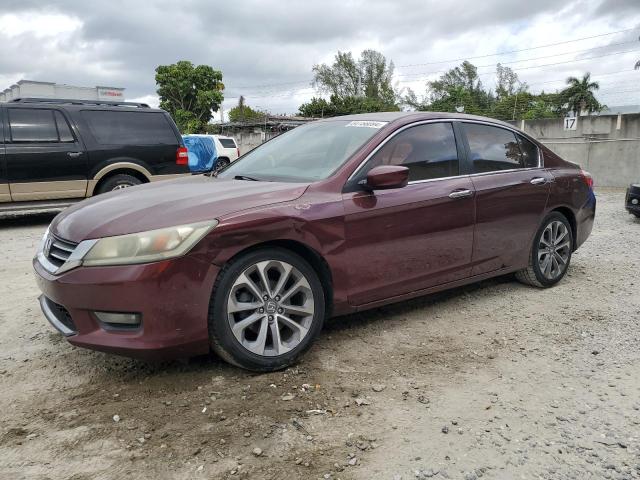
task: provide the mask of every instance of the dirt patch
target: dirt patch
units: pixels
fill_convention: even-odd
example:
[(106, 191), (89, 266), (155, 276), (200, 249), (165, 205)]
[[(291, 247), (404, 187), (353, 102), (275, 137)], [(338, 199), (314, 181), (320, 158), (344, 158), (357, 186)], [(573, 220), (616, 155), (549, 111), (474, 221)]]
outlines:
[(149, 364), (71, 347), (47, 325), (36, 304), (37, 290), (31, 271), (31, 258), (51, 216), (5, 220), (0, 227), (0, 328), (0, 478), (27, 479), (268, 478), (408, 479), (413, 478), (640, 478), (640, 301), (638, 277), (640, 222), (624, 212), (622, 190), (598, 191), (598, 216), (593, 235), (575, 255), (567, 278), (553, 289), (537, 290), (504, 277), (404, 303), (329, 321), (315, 346), (299, 365), (286, 371), (261, 375), (250, 374), (210, 357), (160, 364)]

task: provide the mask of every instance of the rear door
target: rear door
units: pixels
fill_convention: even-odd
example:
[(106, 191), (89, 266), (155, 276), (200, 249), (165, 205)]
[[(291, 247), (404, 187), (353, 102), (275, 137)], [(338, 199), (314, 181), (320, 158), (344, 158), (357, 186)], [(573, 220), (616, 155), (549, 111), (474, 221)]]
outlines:
[(11, 200), (6, 167), (4, 136), (4, 126), (5, 122), (4, 118), (5, 112), (4, 108), (0, 107), (0, 203), (8, 202)]
[(67, 116), (62, 110), (50, 108), (32, 108), (6, 107), (6, 122), (5, 163), (12, 201), (41, 200), (85, 197), (87, 182), (86, 151), (71, 129)]
[(371, 168), (380, 165), (401, 165), (409, 168), (409, 184), (403, 188), (370, 192), (354, 188), (343, 193), (350, 287), (350, 302), (355, 305), (362, 305), (465, 278), (470, 276), (474, 221), (474, 205), (473, 186), (469, 176), (460, 174), (460, 160), (464, 152), (456, 141), (453, 125), (449, 122), (422, 123), (402, 130), (383, 144), (348, 185), (352, 185), (363, 179)]
[(532, 240), (544, 213), (553, 177), (543, 168), (538, 148), (530, 141), (511, 130), (487, 124), (462, 122), (461, 127), (464, 134), (471, 177), (476, 194), (476, 225), (474, 237), (472, 274), (477, 275), (523, 264), (528, 258)]
[(109, 165), (120, 162), (135, 163), (150, 172), (152, 176), (182, 174), (190, 172), (187, 164), (181, 165), (176, 164), (177, 148), (183, 145), (182, 138), (172, 124), (170, 117), (164, 111), (148, 111), (124, 107), (119, 110), (86, 109), (80, 111), (80, 116), (93, 139), (89, 154), (91, 169), (90, 178)]

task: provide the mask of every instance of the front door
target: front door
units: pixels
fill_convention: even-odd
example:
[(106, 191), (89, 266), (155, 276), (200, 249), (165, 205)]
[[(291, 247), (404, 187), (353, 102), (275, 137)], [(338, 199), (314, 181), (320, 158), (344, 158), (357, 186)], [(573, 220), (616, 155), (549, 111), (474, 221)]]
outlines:
[(7, 130), (5, 149), (6, 166), (12, 200), (17, 201), (58, 199), (84, 197), (87, 189), (87, 162), (85, 150), (73, 132), (65, 115), (61, 110), (46, 108), (30, 108), (6, 107)]
[(542, 167), (538, 148), (524, 137), (508, 129), (477, 123), (463, 123), (461, 129), (464, 133), (476, 197), (476, 226), (473, 253), (473, 276), (512, 267), (524, 267), (528, 258), (533, 238), (540, 224), (547, 203), (552, 175)]
[[(459, 152), (452, 124), (448, 122), (418, 124), (402, 130), (382, 145), (348, 185), (343, 197), (345, 212), (345, 228), (347, 244), (347, 258), (350, 286), (349, 300), (354, 305), (362, 305), (457, 280), (469, 276), (473, 239), (474, 217), (474, 199), (473, 184), (468, 176), (460, 176)], [(409, 168), (409, 184), (402, 188), (369, 192), (352, 186), (365, 179), (368, 170), (379, 165), (401, 165)]]

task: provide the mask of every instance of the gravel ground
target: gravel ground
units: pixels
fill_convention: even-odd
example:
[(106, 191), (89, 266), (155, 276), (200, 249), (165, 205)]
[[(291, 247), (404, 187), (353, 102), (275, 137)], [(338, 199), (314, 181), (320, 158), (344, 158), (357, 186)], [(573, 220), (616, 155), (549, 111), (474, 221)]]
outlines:
[(622, 190), (598, 191), (598, 213), (593, 235), (574, 256), (568, 275), (556, 288), (540, 290), (522, 285), (509, 276), (356, 315), (331, 320), (310, 352), (297, 367), (282, 372), (258, 375), (245, 372), (208, 357), (161, 364), (149, 364), (71, 347), (47, 325), (35, 301), (38, 293), (29, 262), (51, 216), (6, 220), (0, 227), (0, 432), (0, 479), (182, 479), (265, 478), (396, 479), (640, 478), (640, 307), (639, 242), (640, 221), (624, 212)]

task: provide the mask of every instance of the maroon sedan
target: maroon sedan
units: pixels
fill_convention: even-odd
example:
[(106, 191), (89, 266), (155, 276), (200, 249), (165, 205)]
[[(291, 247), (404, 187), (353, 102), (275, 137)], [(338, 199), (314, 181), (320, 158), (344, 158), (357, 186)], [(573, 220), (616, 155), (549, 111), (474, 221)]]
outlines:
[(596, 211), (591, 177), (574, 164), (563, 160), (526, 134), (502, 122), (470, 115), (421, 113), (377, 113), (334, 118), (311, 123), (284, 134), (251, 151), (214, 177), (202, 175), (140, 186), (86, 200), (58, 215), (50, 226), (33, 263), (43, 295), (39, 299), (46, 318), (75, 345), (134, 357), (159, 358), (205, 354), (212, 350), (234, 364), (257, 372), (282, 368), (293, 362), (313, 343), (326, 317), (354, 312), (513, 272), (522, 283), (548, 288), (563, 279), (573, 253), (590, 235)]

